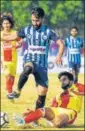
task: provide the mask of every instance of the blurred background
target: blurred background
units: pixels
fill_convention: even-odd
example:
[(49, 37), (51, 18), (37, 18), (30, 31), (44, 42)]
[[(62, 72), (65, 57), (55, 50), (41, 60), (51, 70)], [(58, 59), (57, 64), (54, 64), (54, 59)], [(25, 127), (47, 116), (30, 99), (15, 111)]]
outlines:
[[(31, 24), (31, 9), (34, 7), (39, 6), (43, 8), (45, 12), (45, 18), (44, 23), (51, 27), (56, 33), (58, 37), (59, 37), (63, 40), (69, 35), (71, 27), (76, 25), (78, 27), (79, 31), (79, 35), (84, 39), (84, 0), (35, 0), (37, 1), (31, 0), (12, 0), (2, 0), (1, 3), (1, 13), (5, 12), (9, 12), (12, 13), (15, 23), (15, 29), (18, 30), (30, 24)], [(58, 49), (56, 44), (52, 41), (50, 45), (49, 51), (49, 55), (51, 57), (49, 58), (51, 62), (47, 62), (50, 63), (51, 63), (50, 66), (53, 63), (53, 57), (57, 55)], [(18, 50), (18, 52), (19, 56), (23, 56), (23, 53), (26, 47), (26, 44), (24, 43), (22, 48)], [(84, 57), (84, 47), (81, 51), (82, 56), (82, 60)], [(66, 55), (66, 53), (67, 49), (65, 49), (64, 56), (67, 56)], [(65, 57), (65, 61), (66, 61), (66, 57)], [(84, 65), (83, 63), (82, 67)], [(22, 62), (22, 57), (21, 60)], [(18, 59), (20, 60), (20, 58)], [(20, 63), (20, 61), (18, 62)], [(20, 68), (20, 65), (19, 66)]]
[(34, 7), (39, 6), (43, 8), (46, 14), (45, 16), (45, 20), (44, 22), (55, 30), (58, 36), (63, 37), (69, 33), (69, 29), (74, 25), (78, 26), (80, 34), (83, 38), (84, 34), (84, 0), (35, 0), (37, 1), (31, 0), (13, 0), (1, 0), (1, 13), (5, 12), (9, 12), (12, 13), (15, 21), (15, 28), (18, 29), (19, 29), (29, 24), (30, 24), (31, 20), (31, 9)]

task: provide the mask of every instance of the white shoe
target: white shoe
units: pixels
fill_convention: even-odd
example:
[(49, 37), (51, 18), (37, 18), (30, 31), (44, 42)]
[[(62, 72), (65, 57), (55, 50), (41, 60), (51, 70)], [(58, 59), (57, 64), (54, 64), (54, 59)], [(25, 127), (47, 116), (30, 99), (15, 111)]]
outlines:
[(35, 127), (35, 128), (39, 126), (38, 122), (32, 122), (33, 127)]
[(15, 114), (13, 116), (13, 121), (14, 119), (18, 127), (19, 126), (24, 126), (25, 124), (25, 122), (23, 118), (22, 117)]

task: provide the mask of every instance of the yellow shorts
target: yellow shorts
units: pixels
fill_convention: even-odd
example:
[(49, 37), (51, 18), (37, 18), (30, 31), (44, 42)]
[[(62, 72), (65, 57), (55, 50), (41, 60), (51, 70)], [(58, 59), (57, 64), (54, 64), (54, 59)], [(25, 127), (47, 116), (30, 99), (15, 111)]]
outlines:
[(3, 62), (3, 70), (5, 75), (9, 75), (9, 74), (13, 76), (17, 75), (16, 74), (16, 63), (12, 62)]
[(55, 107), (50, 107), (50, 109), (54, 112), (55, 116), (57, 116), (63, 114), (67, 114), (69, 118), (69, 120), (68, 124), (72, 124), (75, 120), (77, 116), (77, 115), (76, 111), (70, 109), (58, 107), (57, 108)]

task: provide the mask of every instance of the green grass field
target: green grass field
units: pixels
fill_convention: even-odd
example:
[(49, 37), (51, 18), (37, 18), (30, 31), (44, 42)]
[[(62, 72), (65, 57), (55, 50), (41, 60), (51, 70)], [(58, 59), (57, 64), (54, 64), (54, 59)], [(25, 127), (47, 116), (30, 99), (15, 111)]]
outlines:
[[(36, 128), (33, 128), (32, 124), (29, 124), (21, 128), (16, 126), (16, 125), (12, 119), (12, 116), (14, 113), (21, 114), (28, 108), (33, 109), (35, 108), (35, 104), (37, 97), (37, 92), (34, 81), (34, 77), (32, 76), (30, 76), (28, 81), (24, 87), (22, 91), (22, 93), (19, 99), (16, 99), (14, 103), (13, 103), (6, 99), (5, 82), (5, 78), (2, 74), (1, 79), (1, 111), (6, 112), (7, 112), (10, 118), (10, 122), (9, 125), (5, 128), (0, 129), (3, 130), (66, 130), (64, 131), (69, 130), (84, 130), (84, 102), (83, 100), (82, 109), (76, 120), (74, 124), (64, 128), (60, 129), (56, 128), (51, 128), (47, 126), (49, 125), (47, 125), (45, 120), (43, 119), (42, 119), (38, 122), (40, 122), (40, 127)], [(46, 102), (46, 106), (50, 106), (50, 103), (53, 97), (54, 96), (60, 91), (59, 86), (60, 84), (57, 78), (56, 74), (50, 74), (49, 77), (49, 90), (47, 96)], [(79, 82), (84, 83), (84, 77), (85, 76), (81, 75), (79, 77)], [(19, 76), (17, 74), (15, 82), (14, 89), (16, 89)]]

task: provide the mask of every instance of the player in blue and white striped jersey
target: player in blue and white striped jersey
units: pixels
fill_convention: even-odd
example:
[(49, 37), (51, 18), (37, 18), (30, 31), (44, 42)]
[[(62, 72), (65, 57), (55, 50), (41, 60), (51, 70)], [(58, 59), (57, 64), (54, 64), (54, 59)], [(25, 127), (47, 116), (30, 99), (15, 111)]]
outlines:
[(73, 75), (74, 75), (75, 83), (79, 82), (78, 81), (78, 76), (79, 70), (81, 66), (81, 49), (83, 46), (83, 39), (82, 38), (78, 36), (78, 29), (75, 25), (73, 28), (72, 26), (70, 33), (71, 35), (65, 39), (65, 46), (67, 47), (68, 55), (68, 60), (69, 68)]
[[(18, 33), (17, 37), (19, 37), (25, 39), (26, 39), (27, 47), (26, 51), (25, 49), (24, 60), (24, 67), (23, 71), (20, 76), (18, 84), (18, 93), (15, 92), (13, 93), (14, 97), (19, 97), (19, 96), (24, 85), (27, 81), (30, 74), (33, 74), (35, 78), (36, 84), (39, 85), (38, 92), (38, 99), (36, 103), (36, 109), (39, 108), (43, 107), (45, 104), (46, 95), (48, 90), (48, 75), (47, 71), (48, 65), (47, 67), (48, 57), (48, 52), (49, 48), (50, 40), (56, 41), (56, 44), (58, 44), (59, 48), (58, 54), (56, 58), (56, 62), (60, 64), (61, 62), (61, 58), (63, 54), (64, 49), (64, 45), (63, 43), (49, 27), (45, 25), (43, 25), (44, 14), (44, 10), (43, 9), (38, 7), (39, 8), (34, 8), (32, 11), (31, 17), (32, 21), (32, 25), (28, 26), (23, 29), (21, 29)], [(29, 96), (29, 91), (28, 94)]]

